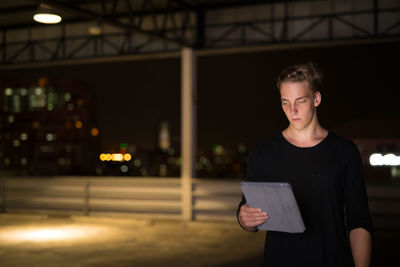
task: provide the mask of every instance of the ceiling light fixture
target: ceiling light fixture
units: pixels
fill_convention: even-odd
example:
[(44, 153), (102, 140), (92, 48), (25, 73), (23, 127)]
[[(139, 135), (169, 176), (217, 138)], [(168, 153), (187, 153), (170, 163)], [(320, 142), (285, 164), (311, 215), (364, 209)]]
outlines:
[(33, 19), (37, 22), (47, 24), (56, 24), (60, 22), (61, 22), (62, 19), (60, 15), (50, 6), (43, 3), (41, 3), (38, 8), (33, 17)]

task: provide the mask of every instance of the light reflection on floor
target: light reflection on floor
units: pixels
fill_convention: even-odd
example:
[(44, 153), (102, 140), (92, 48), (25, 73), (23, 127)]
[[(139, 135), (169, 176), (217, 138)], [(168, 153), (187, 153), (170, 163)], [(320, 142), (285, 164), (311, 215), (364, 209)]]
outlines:
[(42, 225), (30, 226), (11, 226), (0, 229), (0, 242), (27, 242), (25, 241), (34, 242), (41, 242), (41, 243), (49, 241), (53, 242), (58, 241), (62, 242), (67, 240), (72, 241), (86, 240), (107, 234), (110, 234), (111, 229), (103, 226), (89, 225), (70, 225), (66, 224), (62, 225)]
[(262, 261), (262, 255), (264, 238), (263, 234), (246, 233), (234, 222), (209, 223), (203, 222), (162, 221), (144, 220), (134, 218), (77, 216), (62, 218), (54, 218), (43, 216), (30, 216), (10, 214), (0, 214), (0, 267), (12, 266), (69, 267), (115, 266), (122, 267), (161, 267), (165, 266), (184, 267), (211, 266), (216, 267), (259, 266)]

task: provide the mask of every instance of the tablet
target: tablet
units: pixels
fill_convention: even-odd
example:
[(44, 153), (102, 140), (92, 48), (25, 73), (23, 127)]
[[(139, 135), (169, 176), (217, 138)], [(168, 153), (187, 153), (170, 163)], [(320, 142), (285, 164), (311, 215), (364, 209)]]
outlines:
[(257, 226), (259, 230), (278, 231), (292, 233), (300, 233), (305, 231), (305, 227), (295, 198), (290, 184), (288, 183), (249, 182), (241, 182), (240, 184), (245, 197), (249, 206), (259, 208), (268, 213), (269, 219), (264, 223)]

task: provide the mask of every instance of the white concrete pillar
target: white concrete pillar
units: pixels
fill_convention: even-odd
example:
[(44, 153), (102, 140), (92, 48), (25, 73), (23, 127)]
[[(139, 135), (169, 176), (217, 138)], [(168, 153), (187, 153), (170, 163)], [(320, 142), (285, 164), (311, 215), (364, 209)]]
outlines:
[(196, 119), (197, 99), (196, 58), (195, 51), (190, 48), (185, 48), (182, 50), (181, 71), (181, 149), (181, 172), (182, 194), (182, 218), (185, 220), (193, 220), (192, 201), (192, 179), (195, 174), (195, 165), (197, 141), (196, 134), (197, 126)]

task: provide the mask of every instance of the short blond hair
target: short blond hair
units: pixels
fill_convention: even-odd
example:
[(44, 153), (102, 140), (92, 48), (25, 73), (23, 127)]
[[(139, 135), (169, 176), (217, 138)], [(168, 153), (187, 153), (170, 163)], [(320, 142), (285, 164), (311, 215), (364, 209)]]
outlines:
[(286, 68), (278, 75), (276, 80), (278, 89), (280, 89), (282, 83), (287, 82), (301, 82), (306, 81), (309, 83), (310, 89), (314, 92), (319, 91), (321, 86), (322, 80), (322, 72), (317, 67), (314, 63), (310, 62), (306, 64), (298, 64), (290, 66)]

